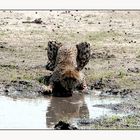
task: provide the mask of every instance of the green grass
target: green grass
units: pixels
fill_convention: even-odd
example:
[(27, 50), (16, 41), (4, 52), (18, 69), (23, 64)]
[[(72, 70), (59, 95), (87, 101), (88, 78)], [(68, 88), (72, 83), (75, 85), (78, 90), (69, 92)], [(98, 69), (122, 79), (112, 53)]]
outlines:
[(3, 36), (7, 34), (3, 31), (1, 30), (0, 30), (0, 36)]
[(136, 58), (139, 59), (140, 59), (140, 50), (137, 50)]
[(86, 34), (86, 38), (90, 41), (97, 42), (102, 42), (108, 38), (112, 37), (111, 38), (113, 37), (120, 36), (120, 34), (113, 31), (108, 33), (107, 31), (100, 31), (98, 32), (89, 32)]
[(117, 71), (118, 75), (117, 73), (117, 78), (120, 78), (121, 79), (125, 77), (126, 75), (127, 77), (127, 73), (125, 69), (121, 68)]
[(37, 77), (36, 80), (40, 83), (45, 84), (43, 85), (48, 85), (48, 79), (45, 78), (45, 76), (40, 76), (42, 77)]
[(0, 73), (1, 81), (11, 81), (20, 79), (25, 80), (36, 80), (37, 82), (37, 78), (38, 78), (45, 75), (45, 73), (43, 71), (39, 70), (32, 70), (18, 69), (14, 67), (1, 67), (0, 69)]
[(108, 129), (106, 130), (110, 129), (113, 130), (113, 129), (117, 130), (122, 129), (128, 130), (129, 129), (140, 129), (139, 120), (140, 122), (139, 117), (139, 115), (128, 115), (130, 116), (122, 117), (115, 116), (104, 118), (103, 118), (91, 126), (91, 129), (99, 129), (103, 130)]
[(111, 77), (111, 80), (114, 76), (115, 78), (116, 72), (112, 70), (108, 70), (102, 71), (104, 70), (96, 71), (91, 71), (93, 70), (86, 72), (86, 78), (88, 83), (89, 83), (93, 81), (98, 80), (102, 78), (104, 79), (105, 78), (110, 79)]
[[(89, 31), (79, 31), (79, 34), (78, 32), (77, 34), (78, 30), (74, 31), (76, 30), (69, 30), (59, 29), (59, 31), (56, 30), (54, 33), (50, 32), (43, 32), (40, 34), (46, 34), (46, 38), (48, 38), (48, 40), (55, 40), (59, 42), (70, 44), (75, 44), (75, 43), (87, 41), (87, 42), (92, 43), (99, 45), (99, 43), (103, 43), (104, 41), (105, 40), (111, 37), (111, 38), (114, 37), (121, 35), (117, 33), (112, 31), (112, 32), (109, 33), (106, 31), (93, 32)], [(42, 31), (34, 31), (33, 34), (37, 34)]]
[(12, 69), (16, 69), (18, 67), (14, 65), (0, 65), (0, 68), (5, 68)]
[(120, 86), (122, 88), (137, 89), (139, 89), (140, 81), (139, 80), (135, 81), (132, 81), (131, 77), (127, 76), (122, 77), (124, 78), (120, 78), (116, 79), (117, 82)]

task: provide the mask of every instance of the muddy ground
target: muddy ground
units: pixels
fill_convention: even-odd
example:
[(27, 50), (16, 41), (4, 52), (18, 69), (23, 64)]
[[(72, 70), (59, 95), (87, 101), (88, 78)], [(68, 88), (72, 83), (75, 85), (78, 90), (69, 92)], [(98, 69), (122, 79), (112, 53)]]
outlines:
[[(0, 11), (0, 92), (1, 96), (7, 96), (13, 99), (19, 100), (25, 98), (33, 100), (37, 98), (44, 97), (42, 86), (44, 81), (42, 77), (50, 75), (50, 71), (46, 71), (45, 67), (47, 60), (47, 44), (49, 40), (55, 40), (64, 44), (69, 44), (73, 46), (83, 41), (90, 42), (92, 52), (90, 61), (83, 71), (85, 73), (89, 91), (87, 94), (94, 94), (94, 90), (100, 91), (96, 96), (99, 98), (110, 98), (110, 97), (123, 99), (123, 102), (114, 104), (97, 104), (92, 107), (110, 109), (115, 112), (124, 113), (122, 117), (113, 115), (109, 117), (105, 116), (96, 119), (86, 118), (77, 120), (78, 125), (78, 129), (140, 129), (140, 112), (139, 114), (140, 106), (140, 46), (139, 48), (140, 40), (140, 11), (117, 11), (113, 10), (103, 11), (53, 11)], [(34, 20), (40, 18), (42, 19), (36, 21)]]

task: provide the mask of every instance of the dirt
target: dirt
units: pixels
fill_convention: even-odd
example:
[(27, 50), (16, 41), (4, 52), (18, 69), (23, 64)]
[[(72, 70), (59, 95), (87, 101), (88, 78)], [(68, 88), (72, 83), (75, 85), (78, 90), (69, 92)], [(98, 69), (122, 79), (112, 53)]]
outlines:
[(11, 82), (6, 84), (2, 84), (0, 85), (1, 91), (1, 95), (4, 95), (15, 99), (16, 98), (35, 98), (39, 97), (44, 93), (44, 89), (43, 89), (42, 85), (38, 84), (40, 83), (36, 83), (33, 81), (25, 81), (19, 80), (21, 81), (11, 81)]
[[(104, 99), (109, 99), (111, 98), (123, 100), (121, 103), (110, 104), (97, 104), (91, 105), (91, 108), (102, 109), (109, 109), (117, 113), (124, 113), (124, 116), (102, 116), (102, 118), (91, 118), (85, 117), (85, 119), (78, 117), (79, 121), (78, 129), (140, 129), (139, 119), (140, 99), (140, 49), (139, 45), (140, 41), (140, 32), (139, 30), (140, 26), (139, 22), (140, 16), (140, 11), (123, 11), (109, 10), (105, 11), (11, 11), (0, 11), (0, 92), (1, 96), (13, 98), (17, 100), (28, 99), (34, 100), (38, 98), (50, 98), (51, 95), (45, 95), (41, 85), (48, 84), (48, 80), (51, 72), (46, 70), (47, 56), (47, 43), (51, 40), (55, 40), (64, 44), (69, 44), (72, 46), (84, 41), (91, 43), (91, 57), (90, 61), (83, 71), (85, 73), (88, 86), (88, 91), (84, 100), (89, 96), (95, 94), (99, 100)], [(54, 123), (59, 123), (59, 119), (58, 121)], [(72, 97), (68, 97), (67, 100)], [(93, 100), (91, 104), (95, 101)], [(55, 106), (57, 108), (56, 103)]]

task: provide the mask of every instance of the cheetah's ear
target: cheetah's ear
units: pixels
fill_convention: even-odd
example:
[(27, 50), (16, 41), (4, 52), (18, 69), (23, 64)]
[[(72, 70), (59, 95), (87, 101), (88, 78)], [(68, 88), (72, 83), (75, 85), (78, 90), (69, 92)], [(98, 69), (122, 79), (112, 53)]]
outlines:
[(47, 48), (48, 57), (49, 61), (54, 61), (54, 59), (56, 59), (57, 54), (58, 50), (62, 45), (62, 43), (54, 41), (49, 41), (48, 44), (48, 50)]
[(77, 65), (77, 70), (79, 70), (79, 71), (83, 69), (86, 64), (87, 66), (88, 61), (89, 63), (90, 57), (90, 52), (91, 54), (90, 49), (90, 44), (86, 42), (81, 42), (83, 43), (80, 43), (76, 45), (77, 51), (77, 59), (76, 57)]
[(55, 67), (55, 63), (57, 55), (57, 53), (59, 49), (62, 45), (62, 43), (55, 41), (49, 41), (48, 43), (48, 47), (47, 51), (48, 57), (49, 62), (48, 63), (46, 66), (46, 69), (49, 70), (53, 71)]

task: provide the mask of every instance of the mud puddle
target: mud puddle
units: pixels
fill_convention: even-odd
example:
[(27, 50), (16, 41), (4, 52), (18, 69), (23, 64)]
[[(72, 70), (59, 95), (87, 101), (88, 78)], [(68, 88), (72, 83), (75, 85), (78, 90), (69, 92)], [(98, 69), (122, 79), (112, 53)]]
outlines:
[(62, 120), (78, 126), (78, 120), (81, 119), (92, 119), (92, 120), (105, 116), (111, 116), (115, 115), (124, 116), (124, 114), (119, 112), (114, 112), (113, 110), (106, 108), (101, 108), (97, 106), (103, 104), (111, 105), (114, 104), (122, 103), (123, 99), (119, 98), (110, 97), (106, 98), (100, 97), (94, 93), (85, 95), (81, 94), (76, 94), (76, 93), (71, 97), (67, 97), (62, 98), (58, 97), (39, 97), (35, 99), (30, 99), (20, 98), (14, 99), (10, 97), (2, 96), (0, 96), (0, 129), (53, 129), (55, 124), (59, 121)]

